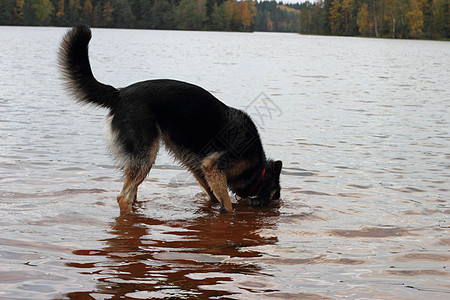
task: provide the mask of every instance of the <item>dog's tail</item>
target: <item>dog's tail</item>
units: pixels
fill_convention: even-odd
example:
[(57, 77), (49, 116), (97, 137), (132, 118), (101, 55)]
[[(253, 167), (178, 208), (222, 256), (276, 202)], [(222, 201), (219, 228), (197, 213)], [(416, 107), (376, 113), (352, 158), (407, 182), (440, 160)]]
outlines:
[(67, 32), (61, 43), (59, 53), (59, 66), (64, 79), (68, 88), (76, 98), (79, 101), (83, 103), (89, 103), (108, 108), (112, 108), (118, 97), (119, 91), (114, 87), (100, 83), (95, 78), (92, 72), (89, 60), (88, 51), (88, 45), (92, 35), (89, 27), (81, 25), (74, 27)]

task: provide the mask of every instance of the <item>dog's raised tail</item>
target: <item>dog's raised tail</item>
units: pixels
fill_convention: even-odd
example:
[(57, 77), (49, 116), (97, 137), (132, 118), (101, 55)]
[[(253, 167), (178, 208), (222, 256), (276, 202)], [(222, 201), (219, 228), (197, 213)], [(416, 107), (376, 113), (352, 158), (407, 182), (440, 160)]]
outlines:
[(59, 66), (67, 87), (78, 100), (83, 103), (89, 103), (108, 108), (112, 108), (118, 96), (118, 90), (112, 86), (103, 84), (96, 80), (92, 72), (89, 60), (88, 49), (88, 45), (92, 35), (89, 27), (83, 25), (74, 27), (66, 33), (60, 46), (59, 55)]

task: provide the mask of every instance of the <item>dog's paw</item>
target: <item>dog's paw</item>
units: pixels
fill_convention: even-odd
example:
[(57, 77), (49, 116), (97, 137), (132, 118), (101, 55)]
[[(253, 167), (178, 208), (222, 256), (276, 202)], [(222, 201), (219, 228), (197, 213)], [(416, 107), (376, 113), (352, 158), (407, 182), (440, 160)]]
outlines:
[(245, 203), (250, 206), (256, 207), (261, 206), (265, 206), (269, 203), (268, 202), (263, 200), (264, 199), (256, 198), (243, 198), (244, 203)]

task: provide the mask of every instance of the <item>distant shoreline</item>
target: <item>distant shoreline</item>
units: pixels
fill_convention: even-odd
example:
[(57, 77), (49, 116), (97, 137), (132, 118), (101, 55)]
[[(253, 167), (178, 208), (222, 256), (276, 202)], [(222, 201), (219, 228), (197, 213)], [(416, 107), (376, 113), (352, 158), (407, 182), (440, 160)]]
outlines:
[[(205, 32), (244, 33), (256, 33), (291, 34), (295, 34), (307, 36), (339, 37), (362, 38), (375, 39), (398, 40), (414, 40), (433, 41), (437, 41), (450, 42), (450, 38), (429, 38), (425, 37), (419, 38), (400, 38), (382, 37), (368, 36), (356, 35), (352, 36), (346, 35), (317, 34), (313, 34), (293, 32), (271, 31), (260, 31), (256, 30), (252, 31), (234, 31), (212, 30), (204, 30), (182, 29), (166, 29), (144, 28), (131, 28), (109, 27), (91, 27), (94, 29), (108, 29), (131, 30), (146, 30), (169, 31), (190, 31)], [(55, 28), (71, 28), (71, 26), (40, 25), (16, 25), (0, 24), (0, 27), (32, 27)]]
[(0, 1), (0, 25), (71, 27), (78, 24), (85, 24), (95, 28), (149, 29), (242, 32), (287, 32), (331, 36), (347, 36), (404, 39), (450, 40), (449, 8), (446, 0), (437, 0), (425, 3), (417, 0), (404, 0), (385, 2), (374, 2), (370, 0), (328, 0), (308, 1), (294, 4), (273, 1), (235, 0), (114, 0), (37, 0), (33, 1)]

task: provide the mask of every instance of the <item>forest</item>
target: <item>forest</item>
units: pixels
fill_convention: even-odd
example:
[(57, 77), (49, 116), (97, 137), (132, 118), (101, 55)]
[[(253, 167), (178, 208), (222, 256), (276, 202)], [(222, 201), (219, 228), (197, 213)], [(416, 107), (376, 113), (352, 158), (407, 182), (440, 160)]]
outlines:
[(437, 38), (446, 39), (450, 38), (449, 10), (450, 0), (321, 0), (313, 3), (305, 2), (300, 6), (300, 17), (299, 32), (306, 34), (320, 34), (333, 35), (382, 37), (399, 38)]
[(0, 0), (0, 25), (59, 26), (70, 26), (81, 23), (96, 27), (156, 29), (238, 31), (258, 31), (295, 32), (306, 34), (359, 36), (401, 38), (435, 38), (446, 39), (450, 38), (449, 12), (450, 0), (322, 0), (292, 4), (274, 1), (232, 0)]

